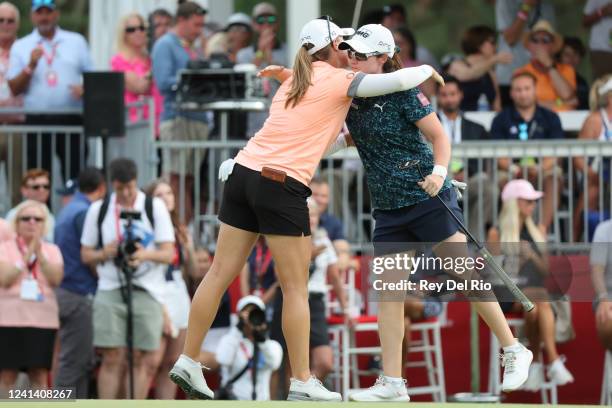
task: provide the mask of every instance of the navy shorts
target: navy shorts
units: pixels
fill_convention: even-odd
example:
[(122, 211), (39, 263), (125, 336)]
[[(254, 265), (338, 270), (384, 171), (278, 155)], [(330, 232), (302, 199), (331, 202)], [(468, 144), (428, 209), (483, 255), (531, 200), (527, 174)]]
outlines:
[[(436, 197), (431, 197), (426, 200), (413, 205), (391, 210), (373, 210), (373, 216), (376, 222), (373, 237), (374, 244), (381, 243), (439, 243), (454, 235), (460, 228), (448, 211)], [(458, 218), (463, 222), (463, 215), (457, 201), (456, 194), (453, 188), (449, 188), (440, 192), (439, 195)]]

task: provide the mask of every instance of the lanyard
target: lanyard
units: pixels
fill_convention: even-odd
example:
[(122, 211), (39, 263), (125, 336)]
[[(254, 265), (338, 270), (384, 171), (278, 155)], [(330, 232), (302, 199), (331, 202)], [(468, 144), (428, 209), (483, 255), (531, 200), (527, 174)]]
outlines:
[(51, 67), (56, 55), (57, 48), (58, 44), (57, 42), (51, 45), (51, 53), (47, 53), (41, 41), (40, 43), (39, 41), (39, 46), (43, 53), (43, 57), (47, 63), (47, 67)]
[(34, 255), (34, 259), (27, 260), (24, 258), (26, 254), (27, 251), (23, 248), (19, 239), (16, 239), (16, 243), (19, 251), (26, 266), (30, 275), (36, 280), (37, 278), (37, 270), (36, 265), (37, 267), (38, 260)]
[(122, 238), (120, 222), (120, 208), (117, 199), (115, 201), (115, 224), (117, 240), (118, 242), (122, 242)]

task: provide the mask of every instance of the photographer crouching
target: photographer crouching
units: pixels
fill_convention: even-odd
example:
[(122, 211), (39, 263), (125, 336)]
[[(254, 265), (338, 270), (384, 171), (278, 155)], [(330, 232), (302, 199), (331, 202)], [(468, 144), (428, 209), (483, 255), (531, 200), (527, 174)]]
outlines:
[(231, 328), (229, 333), (222, 338), (217, 349), (216, 358), (222, 368), (222, 385), (215, 395), (215, 399), (258, 400), (270, 400), (270, 378), (272, 373), (279, 368), (283, 357), (283, 351), (281, 345), (276, 341), (268, 338), (268, 327), (265, 315), (265, 305), (259, 297), (250, 295), (240, 299), (237, 305), (237, 311), (239, 318), (237, 326)]
[(143, 356), (159, 349), (163, 326), (163, 310), (161, 305), (165, 283), (166, 266), (173, 261), (175, 235), (170, 216), (165, 204), (159, 199), (146, 196), (137, 186), (137, 167), (132, 160), (121, 158), (110, 162), (110, 175), (113, 191), (109, 197), (92, 204), (87, 213), (81, 239), (81, 255), (83, 262), (95, 268), (99, 279), (98, 288), (93, 304), (94, 343), (103, 358), (98, 377), (98, 394), (100, 399), (119, 399), (123, 380), (133, 372), (128, 394), (140, 399), (146, 398), (148, 388), (146, 367)]

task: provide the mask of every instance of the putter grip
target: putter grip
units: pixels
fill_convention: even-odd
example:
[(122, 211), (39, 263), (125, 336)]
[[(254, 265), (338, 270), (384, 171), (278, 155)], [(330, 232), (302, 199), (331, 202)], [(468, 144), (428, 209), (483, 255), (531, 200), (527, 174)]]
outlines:
[(524, 309), (528, 312), (534, 309), (534, 305), (520, 289), (516, 285), (510, 278), (499, 264), (495, 261), (493, 257), (488, 250), (484, 247), (482, 247), (480, 252), (483, 257), (487, 263), (491, 266), (498, 276), (503, 282), (513, 295), (522, 305)]

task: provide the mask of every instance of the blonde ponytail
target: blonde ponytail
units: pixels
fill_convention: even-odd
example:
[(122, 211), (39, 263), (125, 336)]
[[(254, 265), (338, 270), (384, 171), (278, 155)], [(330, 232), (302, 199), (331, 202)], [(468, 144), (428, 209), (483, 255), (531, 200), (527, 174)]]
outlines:
[(291, 105), (292, 108), (296, 106), (305, 94), (308, 88), (312, 83), (311, 81), (313, 72), (311, 56), (308, 54), (308, 50), (302, 45), (296, 55), (293, 68), (293, 75), (291, 87), (287, 94), (287, 99), (285, 103), (285, 110)]
[(313, 54), (312, 56), (308, 54), (308, 50), (312, 48), (313, 44), (308, 44), (301, 47), (295, 57), (293, 69), (293, 76), (290, 90), (287, 93), (287, 99), (285, 103), (285, 110), (289, 107), (293, 108), (299, 103), (306, 93), (308, 89), (312, 84), (313, 69), (312, 64), (313, 61), (327, 61), (330, 56), (330, 45), (327, 46)]

